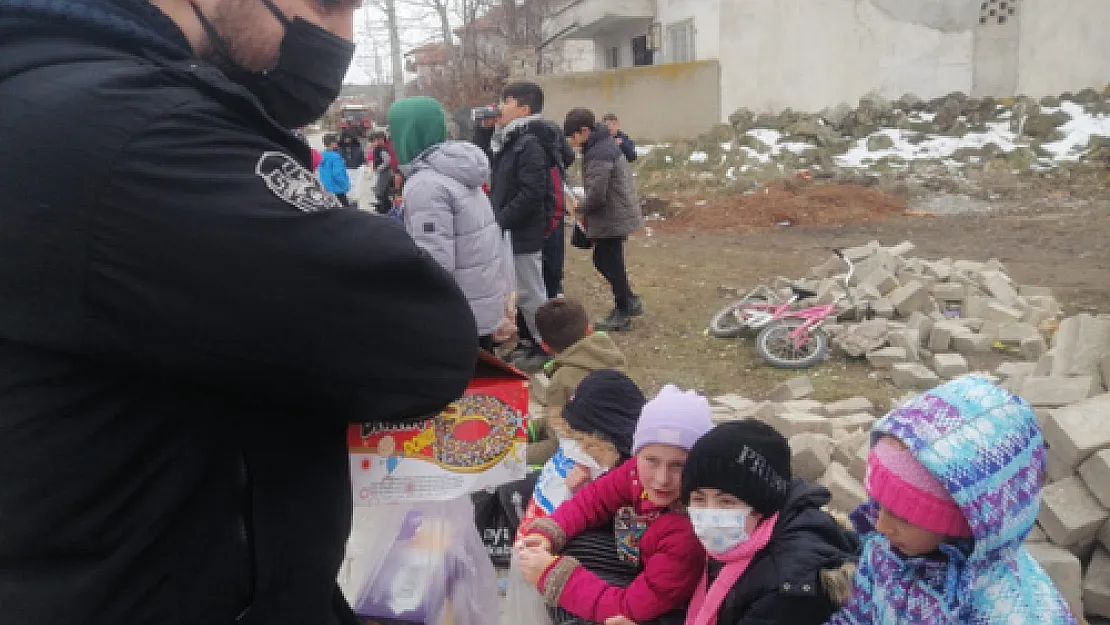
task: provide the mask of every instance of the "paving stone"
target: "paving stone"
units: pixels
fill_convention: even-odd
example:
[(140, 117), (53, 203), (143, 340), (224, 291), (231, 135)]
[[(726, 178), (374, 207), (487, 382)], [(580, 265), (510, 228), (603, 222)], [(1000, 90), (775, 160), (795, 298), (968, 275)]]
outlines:
[(1071, 377), (1050, 377), (1030, 376), (1025, 379), (1020, 396), (1034, 406), (1052, 407), (1063, 406), (1079, 402), (1095, 394), (1098, 389), (1095, 385), (1095, 381), (1091, 376)]
[(1110, 320), (1085, 314), (1081, 314), (1062, 321), (1053, 338), (1053, 347), (1055, 354), (1051, 376), (1099, 376), (1099, 362), (1110, 348)]
[(1046, 486), (1042, 491), (1042, 504), (1038, 517), (1038, 521), (1053, 543), (1065, 548), (1090, 542), (1098, 538), (1099, 532), (1110, 517), (1110, 512), (1100, 504), (1078, 477), (1072, 477)]
[(870, 365), (875, 368), (885, 369), (890, 368), (895, 364), (907, 362), (908, 356), (905, 348), (899, 347), (885, 347), (868, 353), (866, 357)]
[(754, 417), (769, 424), (772, 419), (778, 415), (778, 403), (769, 401), (763, 401), (757, 405)]
[(1026, 549), (1045, 571), (1052, 580), (1075, 614), (1083, 614), (1082, 597), (1082, 565), (1079, 559), (1065, 549), (1046, 543), (1026, 544)]
[(888, 297), (895, 310), (900, 316), (907, 317), (915, 311), (928, 311), (932, 302), (930, 294), (920, 280), (911, 280), (891, 292)]
[(1001, 323), (1016, 323), (1021, 321), (1025, 314), (1021, 310), (1003, 304), (999, 302), (989, 302), (978, 316), (985, 320), (994, 321)]
[(969, 369), (967, 361), (961, 354), (955, 353), (938, 353), (933, 356), (933, 368), (937, 375), (945, 379), (952, 379), (961, 375), (968, 373)]
[(1110, 552), (1103, 548), (1099, 547), (1095, 551), (1087, 570), (1083, 585), (1083, 593), (1082, 598), (1084, 612), (1089, 615), (1094, 615), (1104, 617), (1110, 617)]
[(850, 513), (867, 500), (868, 496), (861, 482), (852, 476), (846, 467), (839, 463), (831, 462), (825, 474), (819, 482), (828, 489), (832, 495), (830, 503), (831, 507), (842, 512)]
[(863, 397), (853, 397), (825, 404), (826, 414), (831, 417), (840, 416), (862, 412), (870, 412), (874, 410), (874, 406), (870, 399)]
[(771, 392), (768, 398), (772, 401), (784, 401), (796, 399), (801, 399), (813, 393), (814, 390), (810, 379), (805, 376), (800, 376), (784, 382), (775, 387)]
[(1104, 507), (1110, 508), (1110, 449), (1106, 449), (1092, 455), (1079, 466), (1078, 472), (1088, 488)]
[(802, 433), (790, 437), (789, 442), (792, 454), (791, 467), (794, 476), (810, 481), (816, 481), (824, 475), (831, 461), (834, 442), (832, 438), (823, 434), (809, 433)]
[(1110, 394), (1104, 394), (1065, 407), (1053, 409), (1042, 430), (1047, 443), (1070, 467), (1076, 467), (1092, 455), (1104, 449), (1110, 448)]
[(1039, 335), (1033, 336), (1025, 339), (1020, 342), (1020, 351), (1024, 359), (1035, 363), (1042, 356), (1047, 352), (1047, 344), (1043, 337)]
[(895, 363), (892, 367), (892, 375), (895, 386), (902, 389), (929, 390), (940, 384), (941, 380), (936, 373), (919, 363)]
[(989, 336), (978, 334), (959, 334), (953, 337), (952, 346), (954, 350), (964, 355), (989, 352), (991, 348), (992, 341)]

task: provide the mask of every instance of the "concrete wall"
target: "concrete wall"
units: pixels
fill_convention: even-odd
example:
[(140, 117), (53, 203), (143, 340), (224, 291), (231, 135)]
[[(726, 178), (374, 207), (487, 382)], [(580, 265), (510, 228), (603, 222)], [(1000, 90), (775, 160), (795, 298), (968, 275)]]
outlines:
[[(662, 26), (664, 59), (672, 58), (668, 49), (670, 41), (667, 31), (668, 26), (687, 19), (693, 19), (696, 32), (696, 52), (698, 60), (720, 58), (720, 16), (721, 0), (657, 0), (657, 10), (656, 19)], [(726, 4), (730, 0), (722, 0)]]
[[(741, 106), (765, 112), (789, 107), (798, 110), (817, 110), (843, 102), (854, 103), (868, 92), (875, 92), (894, 99), (909, 91), (927, 99), (954, 91), (971, 92), (973, 77), (973, 31), (968, 18), (952, 17), (962, 14), (939, 10), (932, 3), (950, 4), (956, 0), (917, 0), (910, 2), (887, 0), (721, 0), (719, 57), (722, 64), (722, 111), (725, 116)], [(959, 6), (966, 6), (970, 0), (961, 0)]]
[(1018, 4), (1020, 29), (1017, 92), (1035, 96), (1054, 94), (1091, 87), (1098, 88), (1110, 82), (1110, 3), (1106, 0), (1020, 0)]
[(621, 119), (622, 125), (633, 137), (658, 139), (695, 136), (704, 132), (722, 118), (719, 102), (720, 84), (720, 67), (717, 61), (702, 61), (692, 63), (670, 64), (585, 73), (540, 76), (538, 80), (544, 89), (546, 98), (545, 116), (560, 123), (571, 108), (584, 107), (592, 109), (599, 118), (606, 112), (615, 112)]
[(642, 26), (634, 23), (628, 23), (620, 27), (611, 29), (601, 36), (594, 39), (595, 45), (594, 50), (595, 56), (594, 69), (599, 70), (606, 69), (606, 53), (612, 47), (618, 47), (620, 51), (619, 55), (620, 67), (632, 67), (633, 61), (633, 55), (631, 41), (633, 37), (644, 35), (648, 29), (646, 21)]

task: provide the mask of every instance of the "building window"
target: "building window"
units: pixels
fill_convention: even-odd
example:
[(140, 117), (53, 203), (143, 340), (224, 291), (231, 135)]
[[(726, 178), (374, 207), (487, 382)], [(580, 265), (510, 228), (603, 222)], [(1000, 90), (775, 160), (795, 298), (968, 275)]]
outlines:
[(621, 67), (620, 58), (620, 48), (615, 46), (613, 47), (605, 48), (605, 69), (613, 69)]
[(696, 33), (693, 18), (670, 24), (667, 29), (668, 33), (667, 43), (668, 43), (667, 57), (670, 62), (679, 63), (697, 60), (695, 43)]
[(1016, 17), (1020, 0), (983, 0), (981, 3), (981, 10), (979, 23), (984, 26), (995, 25), (995, 24), (1002, 25), (1012, 22)]

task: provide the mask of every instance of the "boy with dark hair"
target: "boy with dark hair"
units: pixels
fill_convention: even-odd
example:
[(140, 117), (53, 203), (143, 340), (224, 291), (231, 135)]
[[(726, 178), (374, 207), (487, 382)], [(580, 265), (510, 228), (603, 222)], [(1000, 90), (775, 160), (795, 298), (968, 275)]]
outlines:
[(631, 318), (644, 313), (641, 299), (633, 293), (627, 273), (624, 249), (626, 238), (641, 227), (643, 219), (631, 166), (620, 150), (606, 125), (597, 123), (593, 111), (578, 107), (567, 114), (564, 125), (564, 131), (570, 142), (583, 149), (582, 168), (585, 196), (580, 203), (577, 213), (585, 228), (586, 235), (593, 243), (593, 262), (596, 269), (610, 283), (616, 305), (608, 316), (597, 324), (597, 329), (609, 331), (623, 331), (631, 328)]
[[(591, 372), (603, 369), (625, 370), (626, 358), (606, 334), (592, 332), (587, 311), (580, 303), (572, 299), (551, 299), (537, 310), (536, 323), (545, 345), (555, 356), (546, 369), (550, 382), (539, 399), (545, 405), (547, 417), (558, 416), (581, 382)], [(527, 448), (528, 463), (533, 465), (545, 463), (554, 453), (558, 446), (558, 439), (550, 434), (546, 418), (533, 420), (535, 441)]]
[(541, 116), (545, 95), (538, 84), (527, 82), (515, 82), (506, 86), (502, 93), (499, 124), (491, 137), (492, 165), (491, 184), (492, 202), (498, 224), (511, 235), (517, 281), (518, 304), (520, 311), (521, 344), (509, 358), (512, 363), (523, 370), (533, 372), (540, 370), (549, 357), (541, 346), (542, 334), (536, 327), (536, 311), (548, 298), (544, 276), (543, 251), (547, 238), (555, 230), (552, 219), (556, 209), (556, 185), (553, 179), (553, 146), (557, 144), (560, 152), (566, 143)]
[(324, 135), (322, 140), (325, 148), (318, 170), (318, 176), (325, 189), (334, 194), (345, 207), (349, 205), (347, 194), (350, 190), (350, 183), (345, 162), (339, 152), (339, 143), (335, 134)]
[(609, 129), (612, 136), (624, 155), (630, 163), (636, 161), (638, 157), (635, 143), (621, 128), (620, 120), (615, 113), (607, 113), (603, 116), (602, 120)]

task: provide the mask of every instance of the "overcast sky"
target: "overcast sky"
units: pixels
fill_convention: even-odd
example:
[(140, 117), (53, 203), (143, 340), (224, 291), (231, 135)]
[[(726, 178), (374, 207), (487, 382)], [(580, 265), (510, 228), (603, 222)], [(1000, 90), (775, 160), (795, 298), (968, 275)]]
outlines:
[[(358, 44), (358, 51), (345, 80), (349, 84), (371, 84), (371, 75), (366, 71), (374, 66), (373, 56), (376, 48), (382, 65), (387, 71), (390, 65), (389, 52), (389, 38), (383, 13), (367, 5), (358, 11), (356, 17), (356, 40)], [(398, 0), (398, 10), (401, 29), (402, 50), (407, 51), (415, 47), (440, 39), (435, 16), (417, 7), (413, 7), (402, 0)]]

